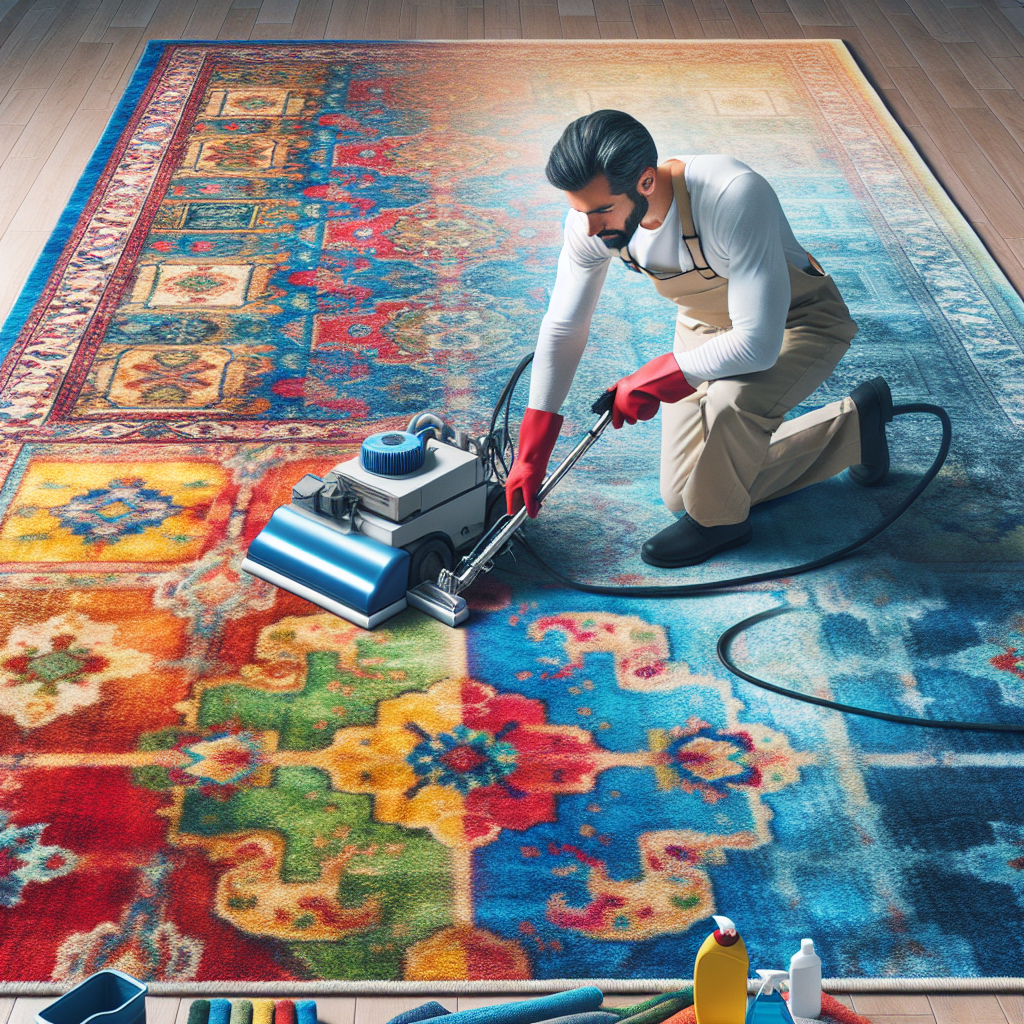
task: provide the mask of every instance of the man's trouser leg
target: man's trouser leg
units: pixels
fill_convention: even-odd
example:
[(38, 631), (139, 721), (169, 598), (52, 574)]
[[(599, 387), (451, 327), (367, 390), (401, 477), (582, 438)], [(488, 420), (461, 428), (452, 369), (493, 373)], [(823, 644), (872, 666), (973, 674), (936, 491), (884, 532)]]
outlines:
[[(783, 423), (784, 415), (814, 392), (830, 375), (847, 350), (857, 328), (832, 281), (826, 279), (821, 289), (789, 311), (782, 349), (776, 363), (767, 370), (703, 384), (695, 394), (680, 402), (662, 406), (663, 428), (661, 470), (661, 495), (672, 511), (684, 510), (704, 527), (744, 522), (752, 504), (778, 497), (827, 478), (860, 461), (859, 421), (855, 405), (848, 397)], [(677, 323), (675, 349), (696, 348), (717, 331), (713, 328), (692, 330)]]

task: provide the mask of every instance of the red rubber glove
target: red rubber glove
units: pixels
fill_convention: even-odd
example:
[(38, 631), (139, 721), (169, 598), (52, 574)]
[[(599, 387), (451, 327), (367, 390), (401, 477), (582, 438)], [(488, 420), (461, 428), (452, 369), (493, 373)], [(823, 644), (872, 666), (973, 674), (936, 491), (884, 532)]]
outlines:
[(683, 374), (673, 354), (667, 353), (650, 361), (634, 373), (621, 379), (611, 390), (616, 391), (612, 414), (612, 425), (617, 429), (625, 423), (634, 424), (639, 420), (649, 420), (656, 414), (661, 402), (673, 403), (695, 392)]
[(563, 416), (527, 407), (519, 432), (519, 446), (513, 465), (506, 482), (507, 511), (511, 516), (525, 505), (531, 519), (536, 517), (540, 507), (536, 497), (545, 476), (550, 457), (558, 437), (563, 420)]

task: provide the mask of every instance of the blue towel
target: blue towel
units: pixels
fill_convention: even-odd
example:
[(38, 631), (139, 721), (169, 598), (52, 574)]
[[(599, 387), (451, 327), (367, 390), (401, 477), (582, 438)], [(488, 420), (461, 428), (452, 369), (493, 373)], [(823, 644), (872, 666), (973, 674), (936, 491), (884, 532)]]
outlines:
[(432, 1001), (401, 1013), (390, 1020), (387, 1024), (411, 1024), (433, 1018), (450, 1014), (449, 1010), (436, 1001)]
[(317, 1013), (315, 1000), (311, 999), (296, 1000), (295, 1007), (297, 1024), (317, 1024)]
[(229, 1024), (231, 1009), (231, 1001), (225, 998), (215, 998), (210, 1000), (209, 1020), (209, 1024)]
[(449, 1014), (444, 1024), (537, 1024), (557, 1018), (597, 1010), (605, 998), (599, 988), (589, 986), (531, 999), (459, 1011)]
[(616, 1014), (599, 1010), (593, 1010), (560, 1017), (543, 1022), (543, 1024), (618, 1024), (620, 1019)]

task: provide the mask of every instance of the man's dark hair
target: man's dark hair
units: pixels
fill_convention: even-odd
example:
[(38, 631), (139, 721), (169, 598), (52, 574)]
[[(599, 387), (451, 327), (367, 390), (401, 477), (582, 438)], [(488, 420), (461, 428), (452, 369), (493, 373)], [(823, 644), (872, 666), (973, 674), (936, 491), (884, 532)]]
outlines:
[(606, 108), (581, 117), (569, 124), (551, 151), (545, 172), (550, 184), (563, 191), (580, 192), (599, 173), (607, 177), (612, 194), (633, 194), (644, 168), (657, 166), (657, 150), (651, 134), (641, 123), (627, 113)]

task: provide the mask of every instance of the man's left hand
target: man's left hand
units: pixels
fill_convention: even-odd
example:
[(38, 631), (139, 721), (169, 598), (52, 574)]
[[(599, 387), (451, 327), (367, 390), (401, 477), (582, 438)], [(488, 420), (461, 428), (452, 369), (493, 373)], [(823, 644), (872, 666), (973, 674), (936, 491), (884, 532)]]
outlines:
[(671, 352), (650, 361), (634, 373), (621, 379), (611, 390), (616, 391), (612, 414), (612, 425), (617, 429), (625, 423), (634, 424), (639, 420), (647, 420), (653, 418), (662, 402), (674, 403), (694, 393), (696, 389), (689, 384)]

